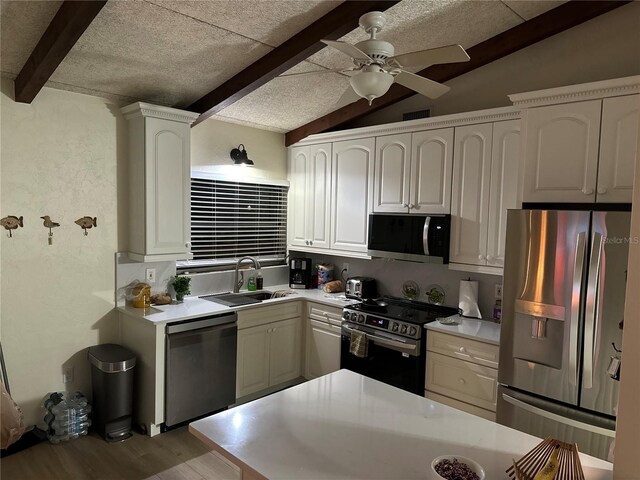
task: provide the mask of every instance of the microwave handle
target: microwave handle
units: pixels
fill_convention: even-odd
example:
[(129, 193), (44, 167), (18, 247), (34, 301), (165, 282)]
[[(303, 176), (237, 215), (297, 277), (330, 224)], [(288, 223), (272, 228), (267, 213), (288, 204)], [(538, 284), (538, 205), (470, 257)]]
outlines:
[(426, 216), (425, 219), (423, 230), (423, 244), (424, 254), (428, 256), (430, 255), (428, 242), (429, 240), (429, 230), (430, 226), (431, 216)]

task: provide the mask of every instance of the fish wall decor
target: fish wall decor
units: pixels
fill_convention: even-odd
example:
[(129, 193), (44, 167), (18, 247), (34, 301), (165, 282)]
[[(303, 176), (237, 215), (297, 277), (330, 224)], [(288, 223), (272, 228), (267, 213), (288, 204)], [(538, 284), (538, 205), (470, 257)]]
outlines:
[(88, 234), (87, 230), (97, 226), (97, 217), (85, 216), (76, 220), (74, 223), (80, 226), (84, 231), (84, 235), (87, 236)]
[(12, 231), (24, 226), (23, 221), (23, 216), (18, 217), (16, 216), (10, 215), (1, 219), (0, 220), (0, 225), (4, 227), (8, 232), (8, 237), (12, 239)]

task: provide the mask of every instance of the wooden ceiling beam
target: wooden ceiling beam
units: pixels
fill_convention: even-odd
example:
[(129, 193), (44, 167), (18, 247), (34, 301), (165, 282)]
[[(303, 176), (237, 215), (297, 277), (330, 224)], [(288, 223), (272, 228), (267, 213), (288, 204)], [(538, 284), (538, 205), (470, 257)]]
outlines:
[(62, 4), (14, 81), (14, 96), (16, 102), (31, 103), (62, 61), (106, 3), (106, 0), (79, 1), (66, 0)]
[[(471, 58), (469, 62), (435, 65), (417, 72), (420, 75), (439, 82), (444, 82), (471, 71), (596, 17), (631, 2), (625, 0), (617, 1), (586, 1), (572, 0), (559, 6), (478, 44), (466, 50)], [(375, 100), (371, 106), (363, 99), (339, 109), (285, 134), (285, 145), (289, 146), (310, 135), (322, 132), (389, 106), (416, 94), (416, 93), (395, 83), (387, 94)]]
[(325, 47), (319, 40), (324, 39), (336, 40), (356, 28), (361, 15), (370, 11), (383, 11), (396, 4), (400, 0), (394, 1), (345, 1), (335, 8), (218, 87), (190, 105), (187, 110), (201, 113), (200, 117), (191, 125), (193, 126), (214, 115)]

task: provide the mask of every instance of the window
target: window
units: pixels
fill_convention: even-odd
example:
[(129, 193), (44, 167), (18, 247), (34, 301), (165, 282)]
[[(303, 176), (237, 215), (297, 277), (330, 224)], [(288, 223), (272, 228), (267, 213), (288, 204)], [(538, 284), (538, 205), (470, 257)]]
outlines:
[(193, 260), (177, 263), (181, 271), (188, 267), (191, 271), (205, 267), (232, 265), (242, 256), (249, 255), (258, 258), (262, 264), (283, 263), (286, 253), (287, 198), (288, 186), (287, 182), (270, 183), (249, 183), (209, 178), (191, 178), (191, 236)]

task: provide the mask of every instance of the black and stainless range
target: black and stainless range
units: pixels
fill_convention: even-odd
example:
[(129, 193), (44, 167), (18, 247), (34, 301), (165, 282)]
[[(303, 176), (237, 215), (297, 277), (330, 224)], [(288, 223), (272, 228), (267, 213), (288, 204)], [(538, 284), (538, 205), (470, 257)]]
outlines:
[[(369, 377), (419, 395), (424, 396), (425, 374), (426, 336), (424, 325), (433, 321), (437, 318), (458, 314), (458, 309), (391, 297), (384, 297), (379, 301), (369, 301), (347, 306), (343, 310), (343, 316), (341, 342), (341, 368), (345, 368)], [(368, 344), (367, 353), (364, 357), (358, 357), (350, 352), (353, 331), (365, 333)]]

